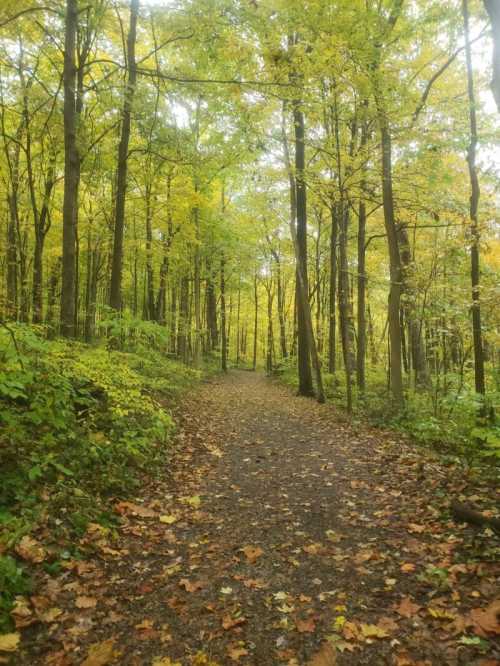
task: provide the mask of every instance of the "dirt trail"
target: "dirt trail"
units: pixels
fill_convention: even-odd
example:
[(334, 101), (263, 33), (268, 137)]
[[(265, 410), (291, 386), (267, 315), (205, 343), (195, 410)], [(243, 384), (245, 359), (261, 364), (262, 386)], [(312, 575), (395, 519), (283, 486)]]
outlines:
[(421, 454), (389, 434), (348, 423), (331, 408), (302, 399), (260, 375), (248, 372), (234, 372), (203, 385), (184, 405), (176, 452), (164, 480), (147, 486), (134, 503), (117, 505), (124, 521), (117, 535), (102, 532), (97, 526), (87, 534), (82, 545), (94, 547), (95, 557), (87, 562), (71, 562), (62, 578), (50, 581), (45, 593), (63, 612), (43, 635), (35, 628), (26, 651), (15, 664), (155, 664), (219, 664), (288, 665), (377, 664), (495, 664), (500, 656), (496, 643), (494, 594), (499, 574), (487, 549), (492, 537), (482, 538), (443, 520), (450, 484), (449, 473), (435, 462), (422, 463)]

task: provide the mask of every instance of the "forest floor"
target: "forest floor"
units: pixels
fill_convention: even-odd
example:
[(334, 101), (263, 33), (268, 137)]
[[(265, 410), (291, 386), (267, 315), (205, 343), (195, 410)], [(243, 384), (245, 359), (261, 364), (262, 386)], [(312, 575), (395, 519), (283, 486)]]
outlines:
[(160, 481), (145, 483), (142, 494), (129, 502), (116, 502), (115, 509), (121, 516), (121, 527), (114, 532), (92, 524), (79, 544), (90, 556), (85, 560), (70, 560), (60, 576), (41, 578), (33, 602), (43, 622), (24, 628), (21, 649), (3, 663), (99, 666), (109, 664), (176, 666), (227, 664), (326, 666), (334, 664), (393, 664), (397, 666), (454, 664), (490, 666), (500, 663), (498, 578), (497, 537), (490, 531), (452, 524), (448, 511), (449, 499), (458, 496), (478, 506), (491, 508), (495, 489), (476, 479), (466, 480), (460, 468), (443, 466), (437, 458), (390, 433), (350, 423), (334, 408), (293, 396), (287, 388), (252, 372), (234, 371), (227, 376), (209, 380), (184, 400), (174, 456)]

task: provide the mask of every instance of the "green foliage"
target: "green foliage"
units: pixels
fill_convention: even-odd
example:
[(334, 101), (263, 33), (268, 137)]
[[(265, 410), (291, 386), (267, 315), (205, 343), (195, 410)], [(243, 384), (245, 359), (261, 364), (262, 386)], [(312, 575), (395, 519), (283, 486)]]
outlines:
[(15, 596), (29, 592), (31, 586), (30, 581), (23, 569), (13, 557), (0, 555), (0, 632), (4, 632), (11, 628), (10, 623), (9, 614), (12, 609)]
[[(199, 377), (199, 373), (168, 359), (153, 348), (140, 354), (109, 350), (103, 347), (91, 347), (75, 342), (45, 340), (35, 329), (19, 325), (13, 328), (17, 346), (6, 331), (0, 331), (0, 463), (2, 478), (0, 493), (0, 511), (12, 509), (28, 523), (44, 514), (55, 529), (81, 533), (90, 519), (108, 520), (101, 509), (106, 496), (125, 493), (138, 483), (141, 472), (151, 469), (152, 460), (165, 454), (165, 446), (173, 429), (173, 420), (160, 400), (173, 398)], [(10, 523), (0, 528), (4, 542), (24, 529)], [(64, 521), (52, 519), (55, 509), (62, 510)]]

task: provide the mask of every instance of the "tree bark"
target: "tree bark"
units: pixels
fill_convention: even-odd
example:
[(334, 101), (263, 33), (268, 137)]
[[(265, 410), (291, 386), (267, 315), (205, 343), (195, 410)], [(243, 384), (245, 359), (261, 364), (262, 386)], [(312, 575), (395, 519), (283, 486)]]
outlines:
[(496, 0), (483, 0), (487, 12), (489, 16), (492, 29), (493, 47), (493, 76), (491, 84), (492, 91), (499, 111), (500, 113), (500, 3)]
[[(470, 143), (468, 148), (467, 159), (471, 188), (469, 213), (470, 217), (471, 247), (470, 245), (471, 266), (472, 308), (475, 387), (476, 393), (484, 398), (485, 394), (484, 354), (482, 336), (480, 296), (480, 263), (479, 252), (480, 238), (478, 212), (480, 190), (476, 164), (476, 153), (478, 140), (477, 131), (476, 106), (475, 98), (469, 24), (469, 15), (468, 0), (462, 0), (462, 10), (463, 16), (466, 48), (467, 86), (469, 105), (470, 135)], [(480, 411), (484, 415), (484, 403)]]
[(220, 292), (221, 314), (221, 368), (223, 372), (227, 372), (227, 365), (228, 347), (226, 317), (226, 296), (225, 273), (225, 258), (223, 254), (220, 263)]
[(117, 311), (122, 309), (122, 279), (125, 203), (127, 184), (128, 150), (131, 127), (131, 114), (136, 82), (137, 68), (136, 70), (135, 51), (137, 22), (139, 6), (139, 0), (130, 0), (130, 22), (127, 40), (127, 57), (128, 77), (127, 86), (125, 92), (122, 116), (121, 133), (118, 151), (114, 234), (110, 294), (110, 307)]
[(78, 189), (79, 155), (77, 143), (77, 119), (75, 97), (76, 68), (75, 59), (76, 36), (78, 19), (78, 0), (66, 0), (64, 68), (63, 73), (64, 95), (64, 135), (65, 157), (64, 180), (63, 219), (62, 260), (61, 317), (61, 334), (67, 337), (75, 337), (75, 317), (76, 238), (76, 219), (78, 203)]

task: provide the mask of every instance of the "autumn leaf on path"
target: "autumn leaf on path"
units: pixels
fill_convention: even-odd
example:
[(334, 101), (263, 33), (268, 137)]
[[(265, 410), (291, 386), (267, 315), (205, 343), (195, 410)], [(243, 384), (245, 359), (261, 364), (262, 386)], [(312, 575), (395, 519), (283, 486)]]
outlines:
[(246, 618), (242, 616), (233, 618), (229, 615), (227, 615), (222, 618), (222, 625), (225, 630), (228, 630), (241, 625), (246, 622)]
[(205, 583), (198, 581), (190, 581), (184, 578), (179, 581), (179, 585), (184, 588), (187, 592), (192, 593), (202, 589), (205, 585)]
[(189, 497), (185, 497), (181, 498), (182, 502), (191, 506), (194, 508), (199, 508), (201, 504), (201, 499), (199, 495), (195, 495), (196, 496)]
[(13, 652), (17, 650), (19, 646), (20, 640), (20, 633), (16, 632), (17, 633), (9, 633), (0, 635), (0, 652)]
[(173, 514), (170, 514), (166, 515), (161, 515), (158, 520), (162, 523), (167, 524), (173, 524), (178, 521), (178, 516), (177, 516)]
[(105, 666), (113, 661), (118, 655), (117, 651), (114, 650), (115, 639), (112, 638), (102, 642), (93, 644), (90, 648), (87, 658), (82, 662), (81, 666)]
[(182, 666), (181, 662), (174, 662), (168, 657), (155, 657), (152, 662), (152, 666)]
[(15, 549), (17, 554), (24, 560), (34, 563), (42, 563), (46, 558), (46, 551), (42, 545), (35, 539), (26, 534), (17, 545)]
[(483, 609), (475, 609), (470, 612), (469, 617), (474, 629), (475, 633), (483, 637), (487, 637), (487, 634), (500, 634), (500, 599), (495, 601), (494, 601), (487, 607)]
[(408, 597), (404, 597), (400, 602), (399, 606), (395, 607), (396, 612), (403, 617), (410, 618), (417, 614), (422, 607), (415, 603)]
[(242, 647), (228, 647), (227, 651), (228, 655), (233, 661), (237, 661), (238, 662), (240, 658), (248, 655), (248, 650)]
[(362, 624), (360, 625), (362, 636), (368, 639), (371, 638), (379, 638), (381, 639), (390, 637), (385, 629), (377, 625), (371, 624)]
[(319, 651), (307, 662), (307, 666), (335, 666), (337, 662), (335, 649), (329, 642), (325, 642)]
[(85, 596), (78, 596), (75, 601), (75, 606), (80, 609), (84, 609), (93, 608), (97, 605), (97, 599), (93, 597)]
[(120, 501), (115, 506), (115, 511), (122, 515), (127, 514), (136, 515), (140, 517), (147, 518), (153, 518), (157, 516), (157, 512), (147, 507), (130, 502), (124, 501)]
[(264, 551), (259, 547), (255, 547), (251, 545), (247, 545), (241, 549), (250, 564), (254, 564), (257, 559), (262, 556)]
[(409, 532), (414, 533), (421, 533), (425, 532), (426, 528), (424, 525), (417, 524), (413, 523), (409, 523), (407, 528)]
[(314, 633), (315, 629), (315, 623), (313, 617), (305, 620), (296, 620), (296, 628), (299, 633)]
[(14, 621), (16, 629), (22, 628), (31, 625), (39, 620), (35, 617), (27, 599), (21, 596), (17, 596), (15, 599), (15, 605), (11, 612), (11, 616)]

